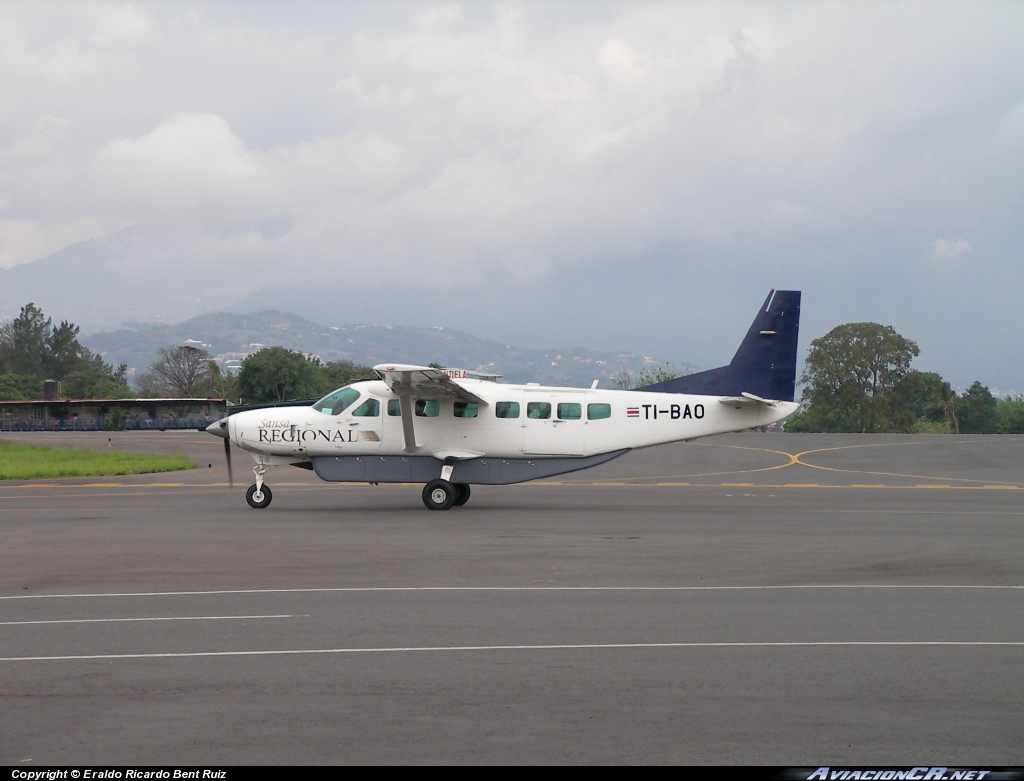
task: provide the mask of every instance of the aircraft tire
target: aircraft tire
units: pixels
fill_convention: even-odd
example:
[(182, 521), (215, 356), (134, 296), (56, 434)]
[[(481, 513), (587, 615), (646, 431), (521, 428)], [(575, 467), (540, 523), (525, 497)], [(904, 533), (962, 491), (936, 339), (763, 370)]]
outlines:
[(246, 500), (250, 507), (256, 509), (263, 509), (269, 506), (272, 500), (272, 492), (268, 486), (264, 484), (261, 491), (257, 497), (257, 488), (255, 484), (250, 486), (246, 494)]
[(455, 502), (459, 494), (457, 487), (448, 481), (436, 479), (427, 483), (424, 488), (422, 494), (423, 501), (426, 507), (431, 510), (448, 510)]
[(470, 484), (454, 484), (458, 491), (457, 495), (452, 506), (459, 507), (464, 505), (468, 502), (471, 492)]

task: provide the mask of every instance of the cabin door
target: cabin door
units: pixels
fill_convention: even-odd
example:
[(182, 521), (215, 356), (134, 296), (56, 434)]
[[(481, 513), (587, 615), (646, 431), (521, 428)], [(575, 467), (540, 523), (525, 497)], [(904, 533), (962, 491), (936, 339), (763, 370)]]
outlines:
[(528, 390), (525, 394), (526, 407), (523, 419), (524, 455), (580, 456), (585, 453), (585, 397), (583, 393), (561, 392), (538, 390)]

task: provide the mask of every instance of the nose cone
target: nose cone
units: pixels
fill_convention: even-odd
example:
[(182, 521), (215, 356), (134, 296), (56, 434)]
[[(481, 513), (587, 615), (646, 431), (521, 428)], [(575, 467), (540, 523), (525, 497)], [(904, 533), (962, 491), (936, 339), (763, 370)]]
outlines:
[(226, 417), (210, 424), (206, 429), (206, 432), (225, 439), (229, 439), (228, 424), (228, 418)]

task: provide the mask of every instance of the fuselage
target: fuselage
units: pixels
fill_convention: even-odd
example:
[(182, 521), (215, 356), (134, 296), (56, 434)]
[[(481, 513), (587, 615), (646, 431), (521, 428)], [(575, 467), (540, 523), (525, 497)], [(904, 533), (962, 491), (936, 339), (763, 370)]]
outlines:
[(783, 419), (797, 408), (797, 403), (727, 403), (715, 396), (504, 384), (478, 379), (461, 379), (459, 384), (482, 402), (470, 403), (447, 397), (418, 400), (408, 408), (413, 414), (416, 448), (409, 448), (404, 436), (400, 400), (381, 379), (357, 382), (332, 394), (345, 402), (334, 407), (323, 403), (309, 407), (268, 408), (234, 414), (228, 420), (228, 436), (233, 443), (253, 453), (304, 461), (322, 456), (417, 455), (460, 460), (481, 456), (507, 458), (584, 457), (624, 449), (639, 448), (766, 425)]

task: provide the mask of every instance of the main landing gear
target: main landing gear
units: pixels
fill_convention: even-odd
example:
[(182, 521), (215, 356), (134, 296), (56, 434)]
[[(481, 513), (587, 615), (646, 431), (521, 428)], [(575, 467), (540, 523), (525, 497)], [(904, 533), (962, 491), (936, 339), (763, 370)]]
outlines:
[(431, 510), (447, 510), (454, 506), (462, 506), (469, 500), (471, 491), (469, 484), (450, 482), (454, 469), (454, 459), (446, 459), (442, 468), (440, 478), (428, 482), (423, 489), (422, 496), (425, 506)]
[(452, 483), (443, 479), (435, 479), (426, 484), (422, 493), (423, 502), (429, 510), (447, 510), (454, 506), (462, 506), (469, 500), (471, 491), (469, 484)]

